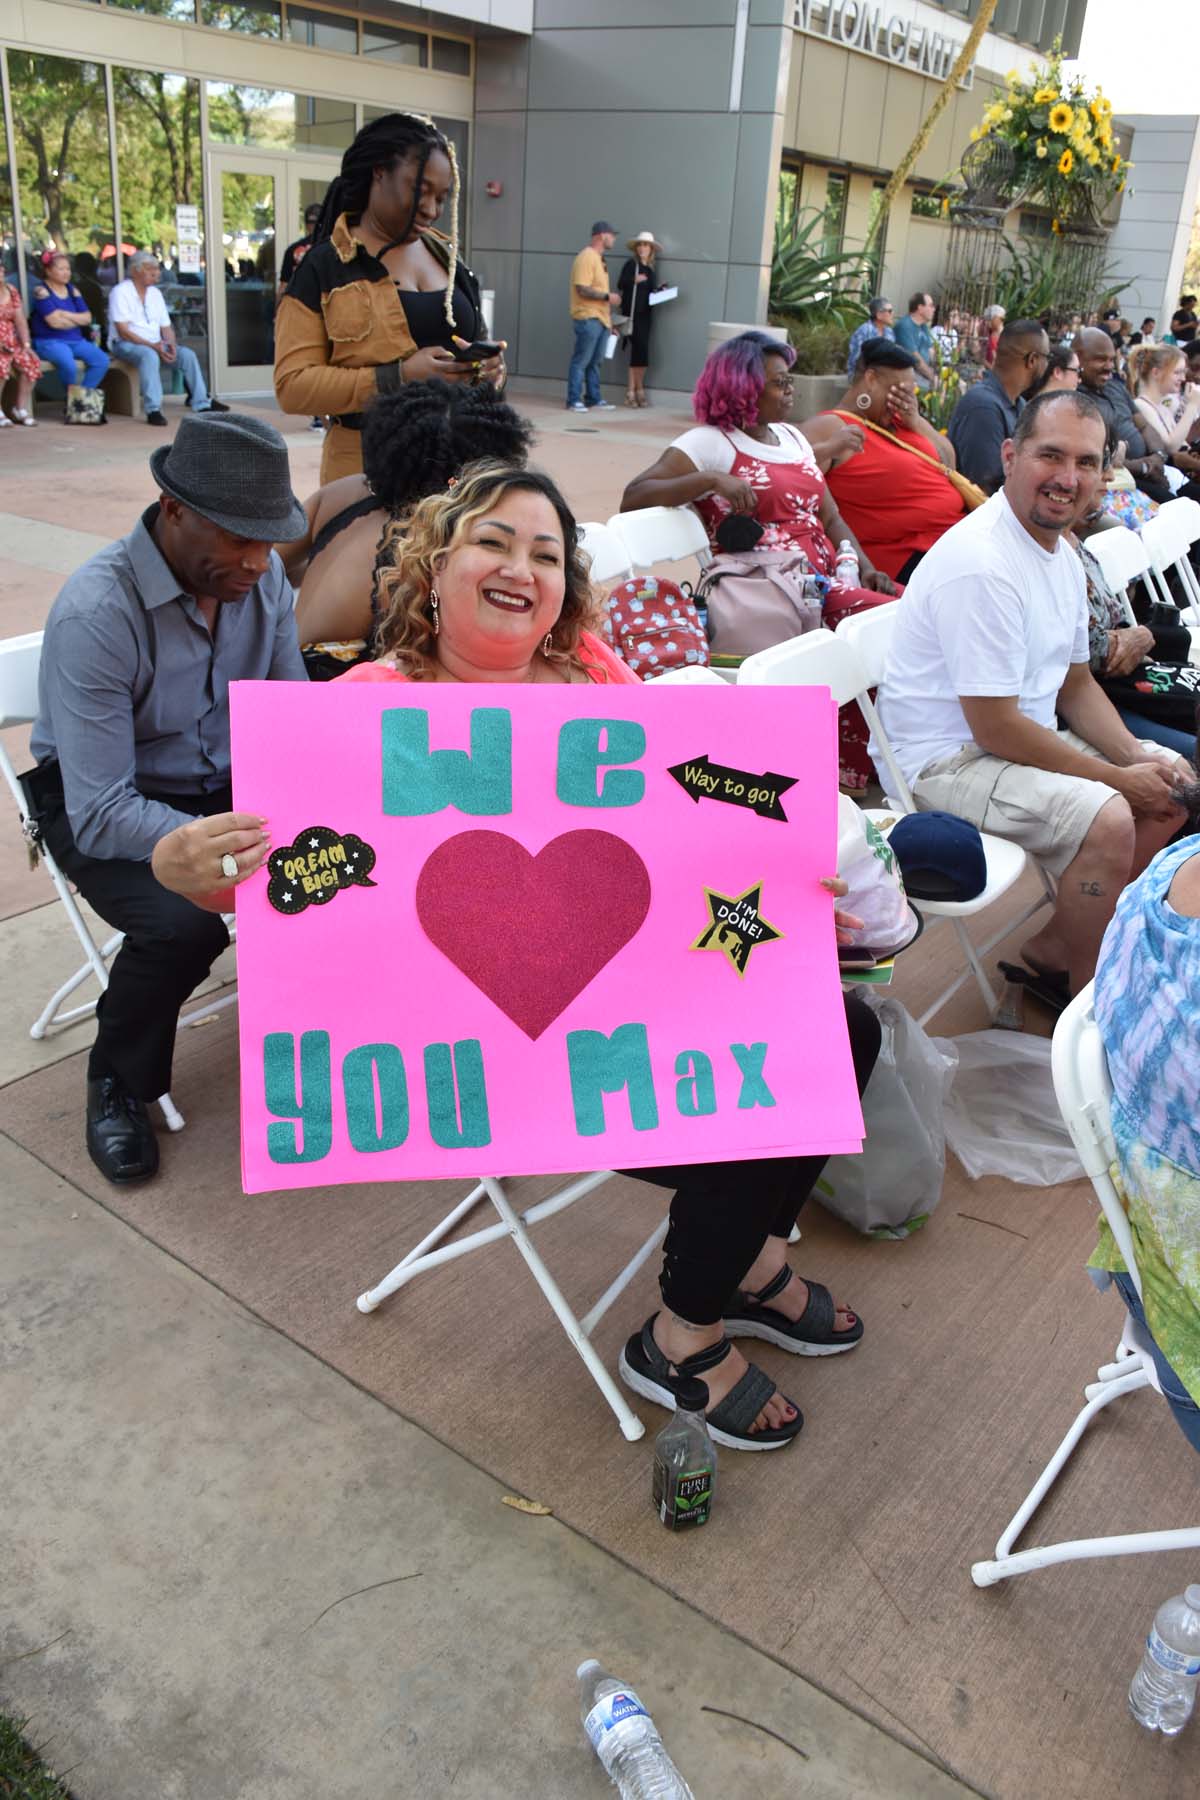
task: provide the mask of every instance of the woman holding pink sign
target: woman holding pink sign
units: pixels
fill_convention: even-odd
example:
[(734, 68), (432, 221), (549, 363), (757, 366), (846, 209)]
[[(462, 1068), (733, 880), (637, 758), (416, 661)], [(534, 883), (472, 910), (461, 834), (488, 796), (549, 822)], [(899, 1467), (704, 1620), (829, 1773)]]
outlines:
[[(382, 575), (385, 610), (377, 632), (378, 661), (350, 669), (339, 681), (380, 682), (626, 683), (637, 680), (593, 632), (593, 600), (573, 518), (556, 486), (543, 474), (494, 462), (470, 466), (454, 489), (417, 505), (394, 567)], [(825, 1162), (824, 1156), (747, 1159), (624, 1171), (639, 1180), (674, 1189), (660, 1281), (664, 1304), (626, 1343), (620, 1359), (620, 1375), (635, 1392), (671, 1409), (680, 1379), (700, 1376), (708, 1387), (708, 1425), (717, 1441), (733, 1449), (766, 1450), (791, 1442), (804, 1424), (800, 1410), (733, 1346), (735, 1337), (758, 1337), (799, 1355), (837, 1355), (862, 1341), (863, 1323), (818, 1283), (801, 1279), (786, 1262), (787, 1237)], [(198, 821), (159, 843), (153, 864), (160, 881), (205, 905), (229, 903), (211, 891), (227, 858), (235, 863), (238, 883), (259, 871), (270, 849), (264, 821), (245, 814)], [(881, 1035), (876, 1016), (858, 1000), (847, 999), (846, 1007), (857, 1085), (862, 1092), (878, 1054)], [(839, 911), (835, 917), (838, 938), (847, 942), (861, 921)], [(831, 895), (845, 893), (844, 883), (825, 881)]]

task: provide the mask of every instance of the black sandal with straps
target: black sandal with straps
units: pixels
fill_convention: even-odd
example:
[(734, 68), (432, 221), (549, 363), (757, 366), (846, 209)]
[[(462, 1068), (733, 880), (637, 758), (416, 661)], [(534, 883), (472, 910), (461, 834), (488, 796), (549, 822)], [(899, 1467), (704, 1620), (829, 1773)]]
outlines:
[[(778, 1389), (769, 1377), (752, 1363), (741, 1378), (705, 1419), (714, 1442), (734, 1450), (763, 1451), (783, 1447), (794, 1439), (803, 1427), (803, 1414), (795, 1407), (795, 1417), (785, 1425), (752, 1430), (755, 1419)], [(652, 1328), (655, 1315), (651, 1315), (639, 1332), (630, 1337), (619, 1357), (620, 1378), (636, 1393), (671, 1411), (676, 1407), (675, 1387), (682, 1378), (700, 1378), (724, 1361), (733, 1347), (727, 1338), (676, 1363), (673, 1377), (670, 1363), (653, 1338)]]
[(853, 1348), (863, 1339), (863, 1320), (856, 1315), (854, 1324), (844, 1331), (835, 1330), (836, 1310), (830, 1290), (820, 1283), (805, 1279), (809, 1292), (808, 1302), (799, 1320), (793, 1321), (780, 1311), (765, 1304), (782, 1292), (792, 1278), (793, 1272), (787, 1264), (758, 1292), (737, 1291), (724, 1317), (725, 1328), (731, 1336), (757, 1338), (794, 1353), (807, 1356), (825, 1356), (838, 1354)]

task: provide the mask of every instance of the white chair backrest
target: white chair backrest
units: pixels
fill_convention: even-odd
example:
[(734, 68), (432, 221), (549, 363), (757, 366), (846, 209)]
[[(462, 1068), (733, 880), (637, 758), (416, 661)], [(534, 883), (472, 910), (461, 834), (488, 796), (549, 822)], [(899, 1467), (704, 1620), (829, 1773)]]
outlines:
[(900, 603), (896, 601), (889, 605), (871, 608), (843, 620), (837, 628), (837, 636), (850, 644), (857, 656), (867, 685), (877, 687), (882, 684)]
[(1108, 1172), (1117, 1152), (1111, 1122), (1112, 1087), (1100, 1032), (1093, 1011), (1094, 984), (1089, 983), (1062, 1013), (1055, 1028), (1052, 1044), (1052, 1077), (1059, 1107), (1084, 1169), (1093, 1186), (1122, 1255), (1140, 1293), (1141, 1288), (1128, 1218)]
[(1141, 526), (1139, 534), (1150, 560), (1150, 566), (1161, 574), (1184, 554), (1187, 547), (1180, 528), (1164, 506), (1157, 515), (1148, 520)]
[(886, 776), (884, 784), (889, 803), (906, 812), (916, 810), (911, 791), (899, 767), (868, 692), (873, 683), (865, 673), (856, 650), (841, 630), (836, 634), (821, 628), (748, 656), (738, 670), (738, 684), (817, 686), (828, 687), (838, 707), (855, 700), (860, 706)]
[(1158, 518), (1166, 518), (1178, 532), (1180, 542), (1185, 550), (1200, 539), (1200, 502), (1183, 496), (1178, 496), (1160, 506)]
[(0, 728), (32, 722), (38, 715), (38, 679), (43, 633), (39, 631), (0, 640)]
[(1126, 590), (1129, 582), (1149, 568), (1150, 554), (1137, 533), (1122, 526), (1095, 532), (1086, 541), (1087, 550), (1095, 558), (1111, 591), (1122, 602), (1127, 624), (1135, 623)]
[(737, 671), (739, 685), (787, 685), (828, 687), (838, 707), (854, 700), (866, 685), (857, 657), (847, 641), (822, 628), (787, 640), (747, 656)]
[(621, 539), (635, 568), (648, 568), (657, 563), (678, 561), (695, 556), (702, 564), (710, 560), (710, 548), (706, 530), (698, 515), (690, 506), (677, 507), (652, 507), (613, 515), (608, 521), (608, 528)]
[(687, 665), (668, 670), (653, 678), (653, 685), (692, 685), (699, 684), (724, 686), (728, 684), (720, 672), (708, 666)]
[(578, 531), (580, 546), (591, 561), (591, 581), (601, 587), (627, 579), (634, 571), (631, 559), (621, 538), (605, 524), (594, 522), (579, 524)]

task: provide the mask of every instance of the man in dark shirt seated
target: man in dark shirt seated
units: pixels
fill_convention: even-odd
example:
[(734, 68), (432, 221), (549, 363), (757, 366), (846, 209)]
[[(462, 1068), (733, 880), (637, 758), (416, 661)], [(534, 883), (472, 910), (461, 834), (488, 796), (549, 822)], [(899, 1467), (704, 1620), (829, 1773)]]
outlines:
[[(230, 940), (221, 917), (160, 886), (150, 866), (156, 844), (196, 819), (227, 813), (231, 805), (228, 688), (233, 679), (306, 679), (293, 619), (293, 594), (271, 545), (306, 533), (306, 514), (291, 490), (285, 441), (265, 419), (232, 413), (184, 415), (173, 444), (156, 449), (149, 462), (160, 494), (127, 536), (90, 559), (68, 579), (49, 612), (40, 667), (39, 708), (30, 746), (39, 766), (26, 778), (47, 847), (99, 916), (125, 934), (97, 1009), (98, 1029), (87, 1072), (87, 1146), (94, 1163), (113, 1182), (139, 1181), (158, 1170), (158, 1149), (145, 1104), (169, 1092), (178, 1011)], [(232, 885), (266, 855), (261, 830), (213, 836), (203, 852)]]
[(1112, 338), (1102, 328), (1090, 327), (1080, 331), (1074, 342), (1081, 369), (1080, 388), (1094, 398), (1125, 448), (1125, 466), (1132, 475), (1139, 489), (1155, 501), (1162, 503), (1171, 500), (1172, 491), (1164, 476), (1163, 455), (1151, 451), (1141, 430), (1128, 388), (1116, 374), (1116, 352)]
[(1013, 438), (1023, 405), (1022, 394), (1043, 374), (1050, 353), (1046, 330), (1035, 320), (1015, 320), (1004, 327), (998, 339), (994, 365), (958, 399), (946, 431), (956, 453), (958, 469), (990, 495), (1005, 485), (1002, 450), (1005, 441)]

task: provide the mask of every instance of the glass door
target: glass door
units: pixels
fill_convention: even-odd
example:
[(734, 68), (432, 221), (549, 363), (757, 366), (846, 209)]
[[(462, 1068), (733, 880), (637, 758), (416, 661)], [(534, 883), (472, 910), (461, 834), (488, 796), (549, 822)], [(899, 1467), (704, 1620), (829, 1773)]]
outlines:
[(288, 160), (287, 169), (286, 213), (282, 225), (280, 258), (282, 262), (283, 248), (305, 236), (304, 214), (309, 205), (322, 205), (329, 186), (340, 172), (340, 157), (316, 157), (306, 153)]
[(215, 391), (224, 396), (270, 393), (273, 385), (274, 319), (278, 281), (278, 260), (287, 237), (279, 234), (286, 201), (287, 165), (285, 159), (263, 157), (239, 151), (210, 152), (212, 238), (211, 273)]

